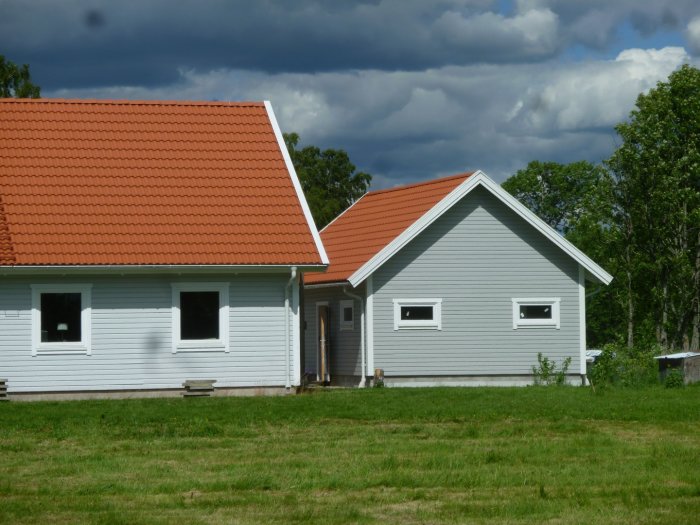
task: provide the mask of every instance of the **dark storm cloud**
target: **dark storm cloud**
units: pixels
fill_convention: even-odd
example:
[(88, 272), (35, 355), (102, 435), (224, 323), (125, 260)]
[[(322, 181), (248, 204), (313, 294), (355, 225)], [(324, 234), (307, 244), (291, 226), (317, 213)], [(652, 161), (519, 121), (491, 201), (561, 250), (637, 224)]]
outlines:
[(175, 81), (181, 68), (204, 71), (219, 68), (245, 69), (269, 72), (307, 72), (361, 69), (414, 70), (479, 62), (515, 62), (545, 59), (557, 53), (558, 44), (556, 15), (545, 9), (506, 17), (487, 10), (494, 3), (488, 0), (438, 0), (434, 1), (380, 0), (353, 2), (309, 0), (300, 1), (270, 0), (261, 1), (123, 0), (119, 2), (23, 0), (6, 0), (0, 4), (0, 50), (14, 61), (30, 64), (38, 82), (47, 89), (81, 86), (126, 85), (160, 85)]

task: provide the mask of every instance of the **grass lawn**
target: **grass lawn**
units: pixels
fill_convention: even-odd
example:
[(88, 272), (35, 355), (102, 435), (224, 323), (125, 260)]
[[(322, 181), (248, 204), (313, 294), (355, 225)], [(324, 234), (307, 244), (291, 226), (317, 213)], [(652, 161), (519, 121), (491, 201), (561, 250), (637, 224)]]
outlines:
[(544, 388), (508, 389), (379, 389), (335, 391), (279, 398), (230, 398), (11, 403), (0, 404), (0, 524), (58, 523), (191, 524), (240, 523), (461, 523), (700, 524), (700, 388), (591, 391), (583, 388)]

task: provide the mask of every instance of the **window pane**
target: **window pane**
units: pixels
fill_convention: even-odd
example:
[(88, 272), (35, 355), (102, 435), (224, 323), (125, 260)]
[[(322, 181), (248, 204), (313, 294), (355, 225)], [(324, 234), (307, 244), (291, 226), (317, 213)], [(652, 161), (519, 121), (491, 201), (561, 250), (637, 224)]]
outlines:
[(207, 291), (205, 292), (180, 292), (181, 340), (219, 339), (219, 293), (215, 291)]
[(41, 335), (41, 342), (81, 342), (81, 293), (42, 293), (40, 301)]
[(520, 305), (520, 319), (552, 319), (552, 305)]
[(351, 307), (347, 307), (343, 308), (343, 321), (346, 322), (352, 322), (353, 320), (353, 308)]
[(433, 320), (433, 306), (401, 306), (401, 320)]

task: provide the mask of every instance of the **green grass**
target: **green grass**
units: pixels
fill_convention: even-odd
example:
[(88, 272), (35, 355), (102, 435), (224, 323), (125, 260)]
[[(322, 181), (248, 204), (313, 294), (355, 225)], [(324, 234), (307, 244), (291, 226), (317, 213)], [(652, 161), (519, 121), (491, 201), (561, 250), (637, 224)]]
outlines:
[(280, 398), (231, 398), (15, 403), (0, 404), (0, 523), (206, 524), (221, 523), (416, 523), (697, 524), (700, 516), (700, 388), (591, 391), (579, 388), (474, 389), (386, 389), (337, 391)]

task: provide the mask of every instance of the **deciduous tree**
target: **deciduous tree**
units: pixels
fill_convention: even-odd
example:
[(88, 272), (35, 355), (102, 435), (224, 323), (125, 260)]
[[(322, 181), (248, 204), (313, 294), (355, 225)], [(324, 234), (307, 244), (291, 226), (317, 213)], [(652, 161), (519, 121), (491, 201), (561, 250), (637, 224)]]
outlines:
[(0, 97), (7, 98), (7, 97), (26, 98), (40, 98), (40, 87), (32, 83), (28, 65), (26, 64), (19, 66), (8, 60), (2, 55), (0, 55)]
[(321, 229), (368, 191), (372, 176), (368, 174), (356, 171), (356, 167), (350, 160), (346, 151), (337, 149), (328, 149), (321, 151), (317, 146), (307, 146), (298, 150), (299, 136), (295, 133), (284, 134), (284, 139), (317, 227)]

